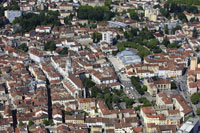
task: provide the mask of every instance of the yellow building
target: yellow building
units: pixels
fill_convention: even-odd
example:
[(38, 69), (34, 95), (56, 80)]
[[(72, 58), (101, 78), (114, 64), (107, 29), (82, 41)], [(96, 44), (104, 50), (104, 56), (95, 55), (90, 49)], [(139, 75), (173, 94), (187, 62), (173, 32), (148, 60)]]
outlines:
[(146, 17), (151, 21), (157, 21), (157, 17), (159, 13), (159, 10), (157, 9), (149, 8), (151, 9), (146, 9), (145, 12), (145, 17)]
[(86, 112), (91, 114), (89, 115), (94, 115), (95, 113), (96, 106), (95, 99), (93, 98), (79, 98), (78, 101), (78, 109), (81, 110), (85, 111)]
[(65, 121), (66, 123), (79, 124), (84, 124), (84, 115), (80, 114), (78, 115), (71, 115), (73, 116), (69, 115), (66, 115), (65, 117)]
[(197, 66), (197, 57), (193, 57), (190, 62), (190, 70), (195, 70)]

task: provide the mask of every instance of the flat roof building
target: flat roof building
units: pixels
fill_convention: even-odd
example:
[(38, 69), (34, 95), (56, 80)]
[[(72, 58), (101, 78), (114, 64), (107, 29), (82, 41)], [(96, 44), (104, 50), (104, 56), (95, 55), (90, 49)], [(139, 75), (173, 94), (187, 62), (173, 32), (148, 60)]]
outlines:
[(199, 120), (196, 118), (191, 118), (185, 122), (177, 132), (178, 133), (197, 133), (199, 130)]

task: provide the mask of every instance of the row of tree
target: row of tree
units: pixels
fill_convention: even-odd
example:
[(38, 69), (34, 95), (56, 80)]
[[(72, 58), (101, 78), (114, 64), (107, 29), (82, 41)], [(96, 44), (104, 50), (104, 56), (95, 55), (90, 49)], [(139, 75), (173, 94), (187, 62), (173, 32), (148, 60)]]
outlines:
[(147, 87), (145, 85), (141, 86), (139, 77), (136, 77), (132, 76), (131, 78), (131, 82), (133, 86), (134, 86), (138, 93), (142, 95), (146, 93), (144, 92), (147, 91)]
[[(43, 120), (43, 124), (46, 126), (51, 125), (52, 126), (54, 124), (53, 119), (49, 119), (51, 120)], [(34, 122), (30, 120), (28, 123), (28, 126), (32, 126), (34, 123)], [(25, 124), (21, 121), (19, 123), (20, 128), (21, 127)]]

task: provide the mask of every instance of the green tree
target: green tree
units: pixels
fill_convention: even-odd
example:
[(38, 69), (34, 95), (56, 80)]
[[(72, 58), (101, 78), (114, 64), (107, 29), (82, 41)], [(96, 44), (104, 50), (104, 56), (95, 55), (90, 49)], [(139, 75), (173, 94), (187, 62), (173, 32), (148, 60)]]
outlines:
[(159, 45), (159, 41), (157, 39), (153, 39), (149, 42), (148, 47), (151, 49), (158, 47), (156, 46)]
[(28, 126), (32, 126), (34, 123), (34, 122), (30, 120), (29, 119)]
[(102, 34), (98, 32), (94, 32), (92, 38), (94, 43), (95, 42), (99, 42), (102, 38)]
[(110, 7), (110, 6), (112, 2), (112, 0), (106, 0), (105, 2), (105, 6)]
[(130, 15), (131, 19), (135, 20), (139, 20), (138, 14), (135, 10), (131, 9), (128, 10), (128, 11)]
[(199, 48), (198, 48), (194, 51), (199, 52), (200, 50)]
[(138, 50), (140, 52), (136, 53), (142, 58), (150, 54), (151, 52), (147, 49), (144, 47), (140, 45), (135, 43), (136, 42), (119, 42), (118, 44), (117, 42), (117, 47), (119, 51), (121, 51), (125, 50), (126, 47), (134, 48)]
[(102, 90), (99, 88), (95, 86), (93, 88), (92, 86), (91, 93), (91, 97), (92, 97), (96, 98), (99, 92), (100, 93), (102, 94)]
[(147, 91), (147, 86), (145, 85), (143, 85), (142, 89), (145, 91)]
[(106, 87), (105, 86), (104, 90), (103, 90), (105, 94), (110, 93), (110, 88)]
[(111, 95), (110, 93), (106, 93), (104, 96), (104, 100), (107, 105), (109, 109), (112, 109), (112, 105), (111, 100), (112, 102)]
[(132, 76), (131, 78), (131, 82), (134, 87), (135, 87), (139, 94), (143, 95), (145, 93), (146, 89), (146, 87), (141, 87), (140, 83), (140, 79), (137, 77)]
[(106, 93), (104, 96), (104, 101), (107, 102), (107, 101), (111, 102), (111, 97), (110, 93)]
[(196, 111), (196, 114), (199, 115), (200, 115), (200, 109), (199, 107)]
[(177, 43), (170, 43), (169, 45), (168, 43), (168, 48), (179, 48), (181, 46)]
[(20, 127), (24, 125), (25, 124), (21, 121), (20, 120), (19, 125)]
[(198, 37), (198, 33), (196, 27), (194, 27), (192, 36), (195, 38), (197, 38)]
[(195, 93), (193, 94), (192, 94), (190, 98), (192, 103), (195, 104), (197, 104), (200, 100), (200, 94), (199, 93)]
[(170, 44), (169, 39), (166, 37), (165, 37), (162, 42), (162, 44), (166, 47), (168, 47), (168, 44)]
[(73, 113), (69, 111), (65, 111), (65, 115), (73, 115)]
[(98, 98), (103, 99), (104, 97), (102, 93), (98, 93), (96, 98)]
[(182, 30), (182, 27), (179, 25), (176, 26), (176, 27), (172, 29), (172, 32), (174, 35), (177, 30)]
[(0, 18), (0, 27), (1, 29), (4, 25), (4, 23), (3, 19)]
[(192, 115), (187, 116), (184, 120), (185, 123), (188, 119), (193, 118), (195, 117), (191, 114)]
[(49, 125), (53, 126), (54, 124), (54, 123), (53, 119), (50, 119), (49, 121)]
[(139, 105), (133, 108), (137, 111), (139, 111), (141, 107), (140, 105)]
[(93, 24), (92, 23), (91, 28), (96, 29), (97, 28), (97, 24)]
[(196, 19), (194, 17), (190, 19), (191, 24), (192, 23), (196, 22)]
[(116, 51), (112, 51), (112, 55), (115, 56), (116, 56), (119, 51), (118, 50)]
[(2, 114), (0, 112), (0, 119), (3, 118)]
[(63, 55), (68, 54), (68, 48), (66, 47), (64, 47), (60, 52), (59, 54)]
[(177, 89), (177, 87), (175, 82), (171, 82), (171, 89)]
[(56, 49), (56, 45), (54, 41), (49, 41), (45, 44), (44, 49), (46, 51), (54, 51)]
[(119, 51), (121, 51), (125, 50), (125, 47), (123, 43), (117, 43), (117, 47)]
[(20, 7), (18, 6), (18, 2), (13, 2), (5, 9), (10, 10), (20, 10)]
[(146, 97), (142, 97), (137, 100), (141, 103), (143, 103), (142, 107), (143, 106), (144, 107), (148, 106), (152, 106), (152, 104)]
[(158, 47), (157, 47), (152, 50), (154, 54), (155, 53), (161, 53), (163, 51)]
[(119, 95), (118, 97), (115, 93), (113, 96), (112, 94), (112, 101), (117, 104), (121, 101), (120, 100)]
[(168, 27), (168, 25), (165, 25), (165, 34), (169, 34)]
[(69, 16), (66, 16), (64, 19), (64, 23), (67, 25), (71, 25), (71, 20)]
[(95, 84), (95, 83), (88, 78), (84, 78), (83, 81), (83, 85), (88, 88), (90, 88), (96, 85)]
[(167, 18), (169, 17), (169, 13), (166, 9), (162, 8), (160, 8), (161, 15)]
[(46, 126), (50, 125), (49, 124), (48, 120), (43, 120), (43, 124)]
[(128, 108), (132, 108), (133, 102), (134, 102), (133, 99), (131, 99), (127, 97), (125, 100), (125, 102), (128, 107)]
[(21, 45), (16, 48), (23, 51), (23, 52), (27, 52), (28, 50), (27, 44), (26, 43), (22, 43)]
[(188, 21), (186, 15), (182, 12), (178, 13), (177, 12), (178, 19), (179, 19), (184, 23)]

